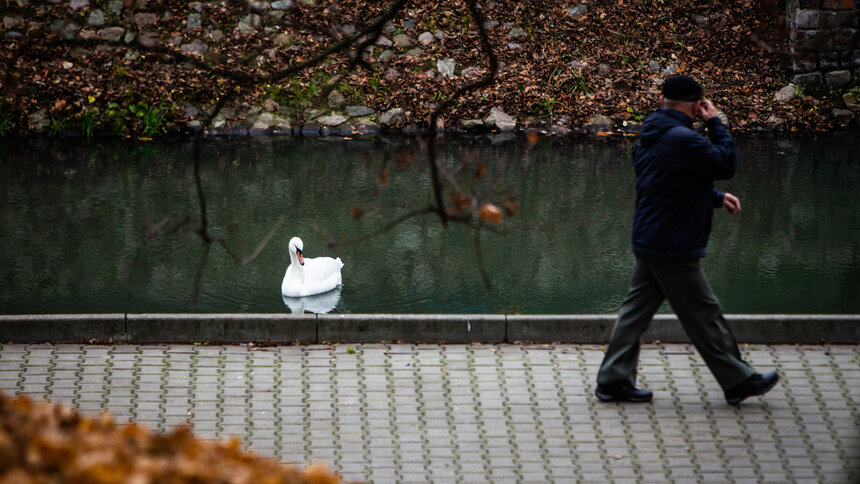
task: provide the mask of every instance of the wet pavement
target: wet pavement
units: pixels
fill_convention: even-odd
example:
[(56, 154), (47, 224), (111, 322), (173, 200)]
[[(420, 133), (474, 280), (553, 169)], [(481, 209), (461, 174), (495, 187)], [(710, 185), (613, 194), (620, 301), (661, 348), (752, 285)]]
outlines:
[(644, 345), (641, 351), (639, 385), (655, 391), (652, 404), (601, 403), (593, 395), (596, 373), (604, 352), (598, 345), (414, 345), (380, 344), (295, 346), (117, 345), (40, 345), (0, 344), (0, 389), (8, 394), (24, 394), (74, 406), (90, 416), (108, 410), (119, 422), (136, 421), (164, 431), (186, 423), (202, 438), (237, 436), (254, 452), (290, 463), (326, 462), (349, 480), (384, 482), (797, 482), (855, 483), (860, 481), (860, 345), (743, 345), (743, 356), (760, 372), (777, 370), (783, 379), (767, 396), (750, 398), (737, 408), (726, 403), (722, 391), (690, 344)]

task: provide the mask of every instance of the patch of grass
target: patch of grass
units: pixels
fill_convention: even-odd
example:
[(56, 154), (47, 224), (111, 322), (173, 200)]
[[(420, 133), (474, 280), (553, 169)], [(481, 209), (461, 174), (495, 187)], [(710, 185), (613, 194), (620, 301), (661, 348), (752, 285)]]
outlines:
[(101, 123), (98, 114), (98, 108), (92, 105), (96, 99), (93, 95), (87, 96), (87, 103), (80, 115), (81, 131), (85, 138), (90, 139), (94, 135), (95, 131)]
[(283, 85), (272, 87), (267, 95), (280, 104), (286, 106), (293, 108), (296, 112), (300, 112), (314, 105), (314, 101), (320, 94), (325, 81), (324, 76), (314, 76), (309, 83), (303, 83), (295, 79), (287, 82)]
[(467, 14), (463, 14), (459, 19), (459, 23), (463, 32), (469, 32), (472, 20), (471, 15)]
[(542, 115), (549, 118), (554, 118), (554, 108), (558, 101), (555, 97), (551, 96), (545, 96), (539, 101), (538, 108)]
[(115, 134), (122, 135), (126, 135), (128, 132), (127, 122), (126, 118), (129, 111), (116, 102), (112, 102), (108, 106), (105, 116), (105, 120), (109, 126), (110, 130)]
[(67, 117), (60, 113), (51, 113), (51, 136), (58, 136), (62, 134), (66, 129), (68, 122)]
[(377, 94), (381, 91), (385, 92), (389, 92), (392, 90), (389, 86), (381, 84), (381, 80), (377, 77), (369, 77), (368, 80), (368, 86), (372, 89), (375, 94)]
[(101, 123), (98, 117), (98, 109), (96, 108), (87, 107), (81, 114), (81, 126), (82, 134), (88, 139), (92, 138), (95, 131)]
[(139, 102), (128, 107), (128, 111), (142, 121), (143, 125), (142, 135), (149, 137), (158, 136), (166, 132), (164, 120), (164, 112), (159, 106), (151, 106), (144, 100)]
[(561, 87), (566, 91), (569, 96), (574, 97), (576, 94), (581, 93), (587, 95), (591, 93), (592, 86), (582, 77), (580, 73), (575, 73), (573, 76), (565, 78), (561, 83)]
[(0, 103), (0, 137), (4, 136), (13, 129), (15, 124), (11, 107), (4, 101)]

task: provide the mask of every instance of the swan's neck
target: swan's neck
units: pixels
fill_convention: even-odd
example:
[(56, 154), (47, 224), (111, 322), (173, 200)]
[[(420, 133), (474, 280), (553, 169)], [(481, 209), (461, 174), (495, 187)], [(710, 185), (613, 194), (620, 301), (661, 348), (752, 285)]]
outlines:
[(299, 263), (297, 255), (291, 251), (290, 255), (291, 261), (291, 265), (293, 266), (293, 270), (295, 274), (303, 275), (303, 271), (304, 267), (303, 265)]

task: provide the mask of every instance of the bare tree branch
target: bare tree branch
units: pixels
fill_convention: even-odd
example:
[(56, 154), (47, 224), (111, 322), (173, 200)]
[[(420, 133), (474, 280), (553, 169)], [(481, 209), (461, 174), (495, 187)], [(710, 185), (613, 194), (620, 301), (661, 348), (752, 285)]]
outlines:
[(193, 158), (194, 164), (194, 180), (200, 208), (200, 224), (198, 229), (198, 233), (201, 237), (206, 245), (207, 245), (213, 241), (208, 232), (208, 228), (207, 207), (202, 186), (202, 179), (200, 171), (200, 155), (201, 143), (197, 141), (194, 145), (194, 154)]
[(442, 193), (442, 186), (439, 174), (438, 156), (436, 138), (437, 121), (440, 115), (448, 109), (466, 93), (492, 84), (498, 73), (498, 59), (493, 51), (484, 25), (483, 18), (474, 0), (468, 0), (467, 3), (471, 16), (477, 27), (481, 45), (489, 59), (490, 69), (486, 76), (479, 80), (461, 87), (433, 111), (430, 118), (427, 143), (433, 190), (438, 209), (437, 213), (443, 225), (447, 226), (449, 217), (446, 210)]
[(424, 208), (412, 210), (398, 217), (384, 226), (374, 231), (368, 233), (356, 238), (340, 241), (336, 241), (330, 237), (326, 236), (317, 224), (312, 224), (314, 230), (324, 238), (328, 247), (331, 248), (343, 247), (356, 244), (379, 236), (389, 231), (398, 225), (414, 217), (435, 212), (437, 208), (429, 206)]

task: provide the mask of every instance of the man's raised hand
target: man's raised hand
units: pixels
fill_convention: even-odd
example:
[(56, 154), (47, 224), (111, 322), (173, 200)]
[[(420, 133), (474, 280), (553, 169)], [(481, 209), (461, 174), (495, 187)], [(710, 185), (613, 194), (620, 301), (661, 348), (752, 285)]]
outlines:
[(698, 113), (701, 118), (706, 121), (718, 116), (719, 112), (717, 108), (714, 105), (712, 101), (708, 100), (704, 100), (700, 102), (699, 107)]

